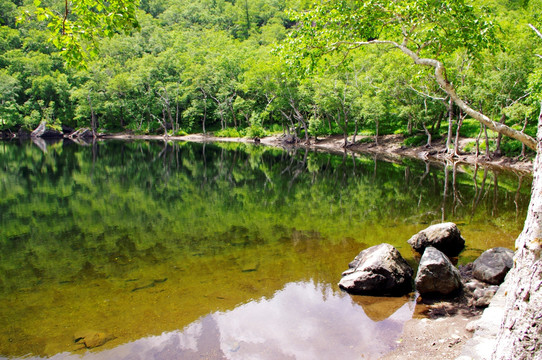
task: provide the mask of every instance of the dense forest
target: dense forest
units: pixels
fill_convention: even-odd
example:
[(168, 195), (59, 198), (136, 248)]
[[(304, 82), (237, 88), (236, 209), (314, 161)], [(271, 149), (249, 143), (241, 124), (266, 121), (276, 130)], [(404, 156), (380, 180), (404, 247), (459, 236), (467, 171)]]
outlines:
[[(289, 10), (302, 11), (311, 7), (311, 0), (204, 0), (193, 2), (182, 0), (142, 0), (137, 11), (139, 29), (99, 40), (99, 54), (88, 61), (85, 67), (69, 67), (50, 40), (50, 29), (44, 21), (16, 21), (24, 11), (32, 13), (38, 3), (25, 0), (0, 0), (0, 129), (4, 134), (34, 130), (42, 120), (54, 129), (92, 127), (99, 132), (130, 132), (136, 134), (158, 134), (213, 133), (217, 136), (263, 136), (267, 134), (295, 131), (299, 138), (344, 133), (346, 141), (357, 141), (345, 135), (376, 135), (398, 133), (406, 135), (405, 145), (426, 143), (429, 134), (434, 140), (453, 129), (451, 125), (462, 123), (462, 135), (483, 138), (482, 147), (489, 143), (491, 149), (517, 155), (521, 149), (520, 142), (485, 132), (478, 122), (470, 120), (454, 106), (433, 79), (430, 70), (414, 66), (411, 59), (400, 52), (386, 47), (366, 47), (325, 57), (311, 64), (309, 76), (282, 56), (281, 47), (290, 29), (296, 26)], [(471, 106), (494, 120), (534, 135), (542, 90), (536, 55), (537, 38), (527, 24), (538, 24), (539, 5), (534, 0), (485, 0), (476, 2), (476, 10), (496, 24), (498, 43), (473, 57), (459, 47), (443, 59), (452, 69), (447, 75), (463, 99)], [(52, 1), (46, 5), (62, 13), (64, 2)]]

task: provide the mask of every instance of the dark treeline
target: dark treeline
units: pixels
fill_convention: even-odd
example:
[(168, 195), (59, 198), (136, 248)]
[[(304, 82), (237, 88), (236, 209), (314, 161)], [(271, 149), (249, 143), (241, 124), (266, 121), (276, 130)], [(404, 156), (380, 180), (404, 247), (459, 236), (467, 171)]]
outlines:
[[(426, 69), (415, 68), (405, 56), (384, 48), (368, 48), (351, 53), (346, 62), (340, 55), (325, 58), (332, 66), (316, 63), (313, 76), (306, 77), (293, 70), (277, 55), (280, 44), (293, 24), (287, 16), (287, 9), (303, 10), (311, 6), (308, 0), (201, 0), (143, 0), (137, 15), (142, 30), (100, 41), (100, 56), (89, 62), (86, 70), (67, 68), (55, 47), (47, 41), (49, 36), (46, 26), (38, 21), (16, 24), (16, 17), (24, 10), (32, 10), (34, 4), (28, 0), (0, 0), (0, 128), (5, 134), (33, 130), (41, 121), (58, 130), (62, 125), (73, 128), (91, 127), (100, 132), (129, 131), (138, 134), (180, 134), (211, 131), (220, 136), (262, 136), (266, 134), (295, 131), (300, 138), (330, 134), (344, 134), (346, 143), (357, 141), (347, 136), (400, 133), (410, 136), (404, 145), (420, 144), (448, 133), (448, 122), (461, 122), (465, 115), (452, 108)], [(531, 134), (535, 133), (540, 74), (534, 71), (535, 51), (532, 31), (527, 26), (537, 10), (533, 1), (484, 0), (476, 2), (500, 24), (502, 47), (485, 53), (478, 59), (471, 59), (459, 50), (444, 60), (460, 70), (448, 75), (466, 101), (492, 118)], [(497, 138), (496, 134), (486, 135), (478, 123), (467, 119), (463, 122), (462, 135), (480, 138), (481, 148), (518, 154), (521, 149), (519, 142)], [(51, 6), (61, 8), (63, 4), (52, 1)]]

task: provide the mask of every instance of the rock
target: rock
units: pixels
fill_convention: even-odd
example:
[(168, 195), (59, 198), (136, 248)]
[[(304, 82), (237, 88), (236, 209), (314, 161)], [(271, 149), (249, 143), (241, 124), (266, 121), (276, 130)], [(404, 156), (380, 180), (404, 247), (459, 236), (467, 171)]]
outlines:
[(280, 139), (280, 141), (284, 144), (293, 144), (297, 143), (299, 139), (294, 135), (290, 134), (286, 135), (283, 135)]
[(94, 137), (93, 133), (92, 132), (89, 128), (81, 128), (76, 131), (72, 132), (68, 137), (71, 139), (90, 139)]
[(46, 123), (45, 121), (42, 121), (38, 127), (31, 133), (31, 137), (52, 138), (59, 138), (63, 137), (63, 133), (59, 131), (47, 128)]
[(475, 331), (479, 328), (479, 325), (478, 320), (476, 320), (469, 322), (466, 326), (466, 331), (473, 333)]
[(464, 248), (465, 241), (462, 237), (455, 223), (447, 222), (449, 223), (444, 223), (433, 225), (419, 232), (408, 240), (408, 242), (414, 250), (422, 254), (427, 247), (431, 246), (439, 250), (449, 257), (457, 256)]
[(415, 281), (416, 288), (420, 294), (437, 294), (448, 295), (461, 288), (462, 285), (459, 270), (453, 266), (453, 265), (445, 254), (433, 247), (427, 247), (421, 259)]
[(17, 132), (17, 133), (16, 137), (20, 139), (26, 139), (30, 138), (30, 134), (31, 135), (28, 131), (23, 129), (24, 128), (20, 128)]
[(68, 135), (74, 132), (75, 130), (72, 128), (66, 125), (62, 124), (61, 126), (62, 130), (62, 132), (64, 135)]
[(478, 289), (483, 289), (487, 287), (487, 284), (482, 282), (475, 279), (472, 279), (467, 282), (466, 282), (464, 286), (465, 290), (469, 291), (473, 293)]
[(353, 294), (376, 295), (403, 295), (412, 291), (412, 282), (413, 270), (396, 248), (389, 244), (384, 243), (364, 250), (349, 264), (349, 270), (345, 271), (339, 285), (341, 289)]
[(502, 283), (506, 275), (513, 265), (513, 260), (514, 252), (509, 249), (501, 247), (497, 247), (488, 250), (481, 254), (473, 263), (473, 276), (477, 279), (493, 285), (497, 285)]
[(483, 289), (476, 289), (473, 293), (473, 305), (476, 307), (483, 308), (488, 307), (492, 299), (496, 293), (498, 289), (498, 286), (494, 285)]
[(110, 340), (114, 339), (114, 336), (108, 335), (105, 333), (92, 330), (83, 330), (85, 331), (80, 331), (74, 334), (74, 342), (82, 348), (83, 347), (89, 349), (101, 346)]

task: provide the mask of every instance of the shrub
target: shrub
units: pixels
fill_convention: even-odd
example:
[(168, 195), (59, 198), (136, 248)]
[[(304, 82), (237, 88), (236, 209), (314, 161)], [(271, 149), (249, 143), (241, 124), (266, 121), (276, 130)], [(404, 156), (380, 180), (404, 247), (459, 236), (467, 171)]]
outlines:
[(242, 137), (242, 135), (238, 129), (236, 128), (224, 128), (226, 129), (219, 130), (214, 133), (215, 136), (220, 137), (227, 137), (229, 138)]
[(251, 138), (259, 137), (259, 138), (267, 136), (267, 133), (265, 129), (261, 126), (257, 125), (251, 125), (250, 127), (246, 129), (246, 137)]
[(427, 141), (427, 136), (425, 135), (415, 135), (405, 139), (403, 142), (403, 145), (409, 147), (413, 147), (420, 146), (424, 145)]

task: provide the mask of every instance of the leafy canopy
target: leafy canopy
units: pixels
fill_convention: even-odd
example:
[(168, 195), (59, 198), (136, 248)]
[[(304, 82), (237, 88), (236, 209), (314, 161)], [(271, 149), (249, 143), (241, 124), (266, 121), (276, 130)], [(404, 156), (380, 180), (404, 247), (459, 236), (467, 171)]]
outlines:
[(441, 59), (459, 49), (465, 49), (470, 56), (477, 56), (481, 50), (497, 44), (496, 34), (498, 27), (490, 20), (481, 14), (476, 13), (475, 9), (461, 0), (410, 0), (406, 1), (398, 0), (332, 0), (314, 4), (309, 11), (291, 12), (290, 15), (297, 24), (296, 29), (290, 35), (283, 52), (290, 61), (297, 65), (302, 58), (309, 58), (314, 60), (331, 51), (338, 50), (349, 50), (372, 43), (387, 43), (397, 46), (404, 46), (418, 55)]
[(21, 22), (34, 15), (39, 22), (45, 22), (51, 33), (49, 40), (59, 49), (68, 66), (79, 67), (86, 67), (86, 60), (98, 53), (97, 39), (103, 37), (111, 37), (119, 31), (126, 33), (133, 29), (140, 29), (136, 16), (139, 0), (75, 0), (70, 2), (66, 1), (61, 13), (50, 7), (43, 6), (41, 0), (34, 0), (35, 11), (25, 11), (17, 21)]

